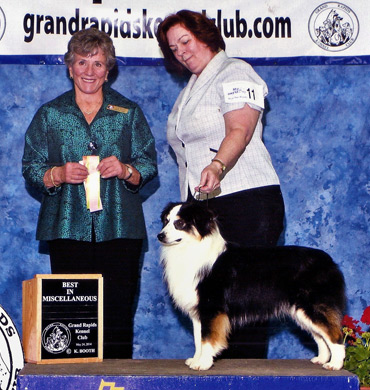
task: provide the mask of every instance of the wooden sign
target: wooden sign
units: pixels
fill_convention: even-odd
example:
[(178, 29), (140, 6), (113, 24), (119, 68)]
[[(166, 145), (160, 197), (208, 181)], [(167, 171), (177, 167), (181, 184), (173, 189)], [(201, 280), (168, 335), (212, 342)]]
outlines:
[(34, 279), (23, 281), (23, 348), (26, 362), (41, 364), (96, 362), (102, 361), (103, 335), (103, 279), (101, 274), (50, 274), (45, 275), (35, 275)]

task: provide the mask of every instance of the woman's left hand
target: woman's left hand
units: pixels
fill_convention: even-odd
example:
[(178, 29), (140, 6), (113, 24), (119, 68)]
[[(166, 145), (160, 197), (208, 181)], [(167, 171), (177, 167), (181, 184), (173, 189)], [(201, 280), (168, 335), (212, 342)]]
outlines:
[(141, 179), (141, 175), (139, 171), (134, 167), (130, 165), (132, 172), (131, 176), (127, 166), (127, 165), (119, 161), (116, 156), (111, 156), (106, 158), (101, 161), (97, 168), (100, 172), (102, 178), (105, 179), (116, 177), (121, 180), (124, 180), (128, 182), (132, 185), (137, 186), (140, 184)]
[(105, 179), (115, 177), (122, 179), (127, 176), (127, 169), (125, 165), (118, 160), (116, 156), (109, 156), (111, 157), (104, 158), (99, 164), (97, 168), (100, 172), (102, 178)]

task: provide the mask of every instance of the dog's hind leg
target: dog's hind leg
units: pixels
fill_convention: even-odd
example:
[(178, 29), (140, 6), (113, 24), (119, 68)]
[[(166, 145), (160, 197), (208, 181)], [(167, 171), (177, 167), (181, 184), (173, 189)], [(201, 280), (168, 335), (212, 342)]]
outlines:
[(339, 370), (343, 367), (345, 356), (345, 347), (343, 344), (335, 343), (328, 343), (331, 353), (331, 357), (330, 361), (324, 364), (323, 367), (328, 370)]
[(342, 343), (342, 336), (340, 323), (340, 315), (334, 310), (330, 310), (321, 311), (325, 319), (325, 324), (321, 322), (313, 322), (302, 309), (294, 311), (293, 317), (301, 327), (311, 333), (318, 346), (318, 356), (311, 360), (313, 363), (322, 364), (324, 369), (331, 370), (339, 370), (343, 367), (343, 363), (345, 358), (345, 347)]
[(316, 343), (318, 348), (318, 356), (315, 357), (311, 359), (311, 363), (323, 365), (329, 361), (331, 356), (331, 353), (324, 339), (320, 335), (315, 333), (316, 332), (310, 332)]
[(187, 359), (186, 364), (191, 368), (195, 370), (207, 370), (213, 366), (213, 358), (218, 355), (221, 351), (227, 347), (227, 338), (230, 332), (230, 322), (228, 316), (225, 314), (218, 314), (211, 322), (209, 335), (202, 336), (202, 327), (200, 322), (196, 320), (193, 320), (194, 339), (196, 350), (193, 358)]
[(323, 368), (330, 370), (340, 370), (343, 366), (344, 361), (345, 357), (345, 347), (343, 343), (343, 337), (341, 327), (341, 314), (333, 309), (327, 309), (323, 311), (325, 314), (325, 323), (320, 322), (314, 323), (314, 331), (321, 336), (327, 345), (330, 351), (331, 355), (331, 359), (323, 364)]
[(343, 367), (343, 363), (345, 358), (345, 346), (341, 342), (341, 335), (338, 335), (338, 330), (332, 329), (327, 329), (326, 327), (319, 324), (315, 324), (312, 333), (313, 336), (318, 345), (319, 353), (317, 357), (311, 359), (311, 362), (318, 364), (322, 364), (324, 369), (331, 370), (339, 370)]

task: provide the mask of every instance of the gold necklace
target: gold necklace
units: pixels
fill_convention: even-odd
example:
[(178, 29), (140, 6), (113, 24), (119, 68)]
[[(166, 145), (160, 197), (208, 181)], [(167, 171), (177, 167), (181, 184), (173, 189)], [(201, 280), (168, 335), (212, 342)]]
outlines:
[(102, 105), (102, 101), (101, 101), (96, 105), (95, 105), (93, 109), (90, 111), (84, 110), (79, 104), (79, 106), (84, 114), (89, 115), (91, 115), (93, 113)]

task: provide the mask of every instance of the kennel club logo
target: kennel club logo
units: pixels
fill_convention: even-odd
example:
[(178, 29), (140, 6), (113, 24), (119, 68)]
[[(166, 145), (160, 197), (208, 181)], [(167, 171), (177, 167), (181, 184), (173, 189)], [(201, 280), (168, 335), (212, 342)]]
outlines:
[(335, 2), (327, 2), (317, 7), (310, 16), (309, 23), (309, 32), (312, 40), (321, 48), (328, 51), (335, 52), (344, 50), (350, 47), (356, 40), (359, 32), (359, 24), (357, 16), (354, 13), (349, 7), (343, 4)]
[(1, 40), (5, 32), (6, 24), (6, 20), (5, 15), (1, 7), (0, 8), (0, 40)]
[(0, 305), (0, 390), (16, 390), (16, 379), (24, 364), (23, 352), (21, 342), (15, 326), (11, 319), (2, 307)]
[(42, 336), (42, 344), (45, 349), (50, 353), (54, 354), (58, 354), (64, 352), (69, 346), (71, 342), (71, 334), (69, 329), (64, 324), (59, 322), (55, 322), (47, 326), (44, 330)]

